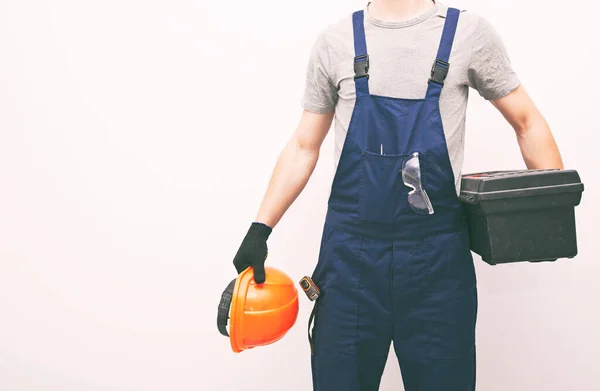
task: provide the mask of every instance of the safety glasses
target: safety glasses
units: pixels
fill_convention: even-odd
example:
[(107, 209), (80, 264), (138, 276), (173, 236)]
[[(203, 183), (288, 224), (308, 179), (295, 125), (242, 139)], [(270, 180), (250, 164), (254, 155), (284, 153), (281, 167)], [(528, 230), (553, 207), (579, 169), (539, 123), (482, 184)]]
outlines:
[(411, 207), (416, 213), (425, 215), (434, 213), (433, 207), (429, 198), (422, 186), (420, 165), (419, 160), (419, 152), (415, 152), (408, 157), (407, 157), (403, 163), (402, 170), (402, 178), (405, 185), (412, 189), (408, 195), (408, 202)]

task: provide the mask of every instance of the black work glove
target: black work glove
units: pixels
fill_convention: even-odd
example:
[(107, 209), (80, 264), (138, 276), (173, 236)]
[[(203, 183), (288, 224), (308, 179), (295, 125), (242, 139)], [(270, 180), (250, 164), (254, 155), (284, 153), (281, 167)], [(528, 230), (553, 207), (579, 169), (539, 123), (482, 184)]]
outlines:
[(273, 230), (270, 227), (262, 223), (253, 222), (234, 258), (233, 263), (238, 273), (239, 274), (250, 266), (254, 268), (254, 279), (257, 284), (263, 284), (266, 279), (264, 265), (268, 253), (266, 241)]

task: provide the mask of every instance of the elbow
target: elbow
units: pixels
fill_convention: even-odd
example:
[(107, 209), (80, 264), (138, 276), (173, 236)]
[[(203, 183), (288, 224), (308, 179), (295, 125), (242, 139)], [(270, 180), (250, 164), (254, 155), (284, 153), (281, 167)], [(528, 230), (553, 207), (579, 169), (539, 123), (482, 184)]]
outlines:
[(526, 124), (525, 123), (521, 124), (513, 125), (513, 128), (517, 137), (520, 138), (524, 138), (529, 132), (533, 126), (532, 124)]
[(530, 113), (522, 116), (512, 123), (512, 126), (518, 138), (522, 138), (527, 136), (533, 129), (540, 128), (548, 128), (548, 125), (545, 119), (538, 111), (534, 113)]
[(294, 137), (292, 140), (291, 146), (295, 152), (294, 154), (300, 158), (304, 161), (315, 162), (317, 161), (320, 153), (320, 145), (314, 143), (300, 137)]
[(299, 145), (301, 155), (312, 164), (316, 164), (320, 154), (320, 148), (317, 146), (310, 144), (300, 144), (300, 147)]

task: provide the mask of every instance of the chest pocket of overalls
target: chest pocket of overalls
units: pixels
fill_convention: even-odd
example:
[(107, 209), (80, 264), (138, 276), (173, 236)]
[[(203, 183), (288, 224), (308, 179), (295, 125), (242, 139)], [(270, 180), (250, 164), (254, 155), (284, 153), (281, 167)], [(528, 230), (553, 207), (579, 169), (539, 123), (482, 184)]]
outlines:
[(362, 221), (385, 223), (396, 221), (406, 208), (410, 208), (407, 199), (409, 188), (404, 185), (402, 178), (402, 168), (404, 160), (409, 156), (396, 154), (388, 155), (363, 150), (361, 154), (361, 164), (362, 170), (360, 184), (359, 216)]

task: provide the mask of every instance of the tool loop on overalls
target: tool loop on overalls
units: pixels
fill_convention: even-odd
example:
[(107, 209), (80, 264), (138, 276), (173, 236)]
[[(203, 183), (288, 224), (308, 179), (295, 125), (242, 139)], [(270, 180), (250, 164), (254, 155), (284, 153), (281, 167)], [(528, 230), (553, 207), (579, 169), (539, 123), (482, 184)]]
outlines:
[(317, 303), (316, 301), (309, 317), (308, 328), (308, 337), (311, 353), (314, 357), (315, 351), (313, 338), (311, 332), (313, 321), (315, 317), (317, 308)]
[(317, 303), (316, 301), (320, 295), (320, 290), (311, 278), (312, 277), (304, 276), (300, 281), (300, 285), (302, 289), (306, 294), (309, 300), (315, 302), (309, 318), (308, 327), (308, 338), (311, 350), (311, 354), (314, 355), (314, 346), (313, 339), (311, 334), (311, 330), (313, 321), (316, 314), (316, 307)]

